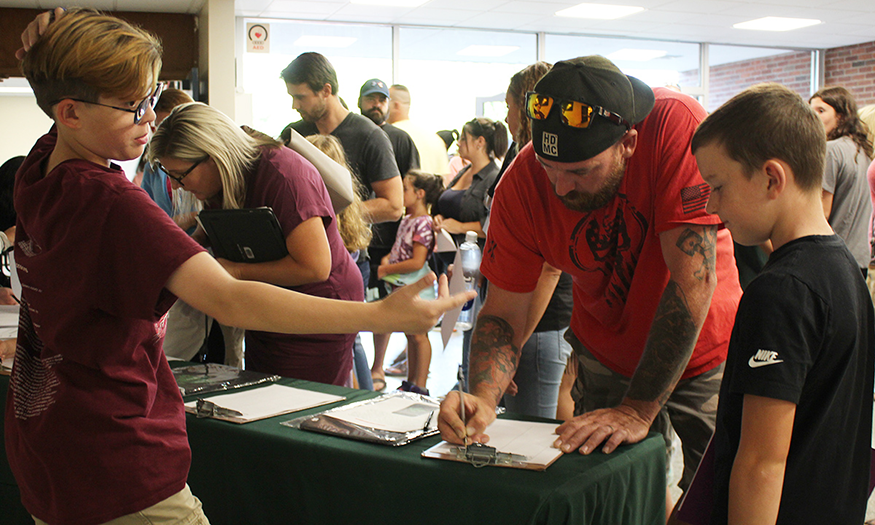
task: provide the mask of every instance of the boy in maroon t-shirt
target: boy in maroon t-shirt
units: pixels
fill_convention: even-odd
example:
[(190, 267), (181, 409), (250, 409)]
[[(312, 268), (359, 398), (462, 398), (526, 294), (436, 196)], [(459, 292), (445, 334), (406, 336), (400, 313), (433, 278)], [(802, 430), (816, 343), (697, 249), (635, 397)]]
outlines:
[(26, 47), (16, 52), (41, 108), (56, 122), (51, 131), (37, 142), (17, 175), (14, 199), (18, 215), (15, 255), (22, 284), (20, 333), (5, 415), (6, 452), (25, 506), (37, 522), (97, 524), (132, 514), (169, 517), (185, 523), (207, 523), (199, 504), (185, 485), (190, 462), (182, 400), (162, 350), (164, 315), (177, 296), (224, 324), (250, 329), (299, 333), (351, 333), (363, 330), (424, 332), (436, 323), (441, 313), (474, 297), (472, 293), (430, 302), (418, 299), (418, 292), (430, 284), (427, 278), (378, 303), (344, 302), (308, 296), (261, 283), (235, 280), (189, 237), (109, 160), (139, 158), (150, 138), (154, 102), (162, 89), (155, 85), (161, 65), (161, 46), (153, 36), (120, 20), (90, 10), (75, 10), (41, 14), (21, 36)]

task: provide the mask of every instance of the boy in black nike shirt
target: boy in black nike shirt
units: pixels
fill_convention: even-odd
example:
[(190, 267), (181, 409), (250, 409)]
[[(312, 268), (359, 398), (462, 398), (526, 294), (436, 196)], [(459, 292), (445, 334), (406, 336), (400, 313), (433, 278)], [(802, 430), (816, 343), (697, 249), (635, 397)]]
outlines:
[(825, 219), (821, 202), (821, 187), (826, 141), (822, 124), (799, 95), (777, 84), (762, 84), (741, 92), (702, 122), (691, 143), (703, 179), (712, 187), (707, 211), (718, 214), (737, 242), (744, 245), (771, 243), (774, 250), (760, 275), (746, 288), (736, 315), (721, 392), (714, 440), (714, 504), (710, 523), (859, 524), (864, 521), (868, 492), (873, 394), (873, 307), (858, 266), (842, 240), (836, 236)]

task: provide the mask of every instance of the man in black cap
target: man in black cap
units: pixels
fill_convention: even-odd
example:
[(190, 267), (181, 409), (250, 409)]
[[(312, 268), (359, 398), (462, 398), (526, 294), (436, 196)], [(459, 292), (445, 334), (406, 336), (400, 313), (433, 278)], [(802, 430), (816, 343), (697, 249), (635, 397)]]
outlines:
[(706, 112), (693, 98), (662, 88), (651, 89), (599, 55), (558, 62), (527, 97), (527, 114), (532, 125), (532, 143), (521, 151), (496, 190), (481, 270), (490, 282), (488, 297), (479, 315), (471, 349), (467, 428), (459, 418), (459, 396), (450, 394), (442, 405), (440, 426), (443, 438), (453, 442), (485, 440), (485, 428), (495, 417), (494, 408), (513, 378), (520, 350), (529, 335), (527, 315), (544, 261), (574, 277), (574, 308), (568, 338), (577, 356), (578, 378), (574, 389), (575, 417), (559, 427), (556, 445), (566, 452), (590, 453), (599, 446), (608, 454), (621, 444), (639, 442), (651, 430), (662, 432), (670, 448), (672, 426), (683, 442), (685, 466), (680, 486), (685, 491), (713, 430), (720, 380), (740, 291), (729, 232), (721, 228), (719, 218), (705, 213), (709, 191), (690, 152), (690, 139)]
[(420, 159), (418, 150), (409, 134), (387, 122), (389, 99), (389, 88), (382, 80), (374, 78), (367, 81), (361, 86), (358, 106), (362, 115), (369, 118), (386, 133), (392, 144), (397, 165), (402, 177), (410, 170), (420, 168)]
[[(419, 153), (411, 137), (404, 131), (386, 122), (389, 111), (389, 86), (381, 80), (375, 78), (367, 81), (361, 86), (358, 106), (362, 115), (369, 118), (386, 133), (393, 147), (396, 163), (402, 176), (412, 169), (420, 169)], [(365, 283), (368, 288), (377, 290), (381, 298), (389, 294), (377, 277), (377, 270), (382, 258), (390, 252), (395, 240), (400, 220), (378, 224), (374, 228), (372, 241), (368, 249), (371, 267), (370, 282)], [(374, 333), (374, 350), (375, 356), (371, 372), (374, 390), (384, 390), (386, 386), (383, 363), (391, 334), (378, 334)]]

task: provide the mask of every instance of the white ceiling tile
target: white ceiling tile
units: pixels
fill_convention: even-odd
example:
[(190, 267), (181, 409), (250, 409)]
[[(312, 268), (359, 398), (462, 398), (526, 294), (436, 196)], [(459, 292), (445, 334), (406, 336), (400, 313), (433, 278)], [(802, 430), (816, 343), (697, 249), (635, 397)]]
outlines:
[[(240, 16), (408, 25), (484, 28), (502, 30), (630, 36), (635, 38), (734, 43), (744, 45), (809, 46), (823, 48), (875, 41), (875, 0), (615, 0), (619, 3), (643, 6), (648, 10), (639, 14), (609, 22), (554, 17), (555, 11), (578, 4), (580, 0), (431, 0), (416, 8), (401, 8), (355, 5), (346, 0), (235, 0), (236, 13)], [(86, 0), (86, 4), (101, 9), (127, 11), (198, 12), (206, 0)], [(776, 33), (733, 30), (731, 24), (763, 16), (789, 16), (824, 20), (824, 24), (799, 31)], [(49, 8), (56, 4), (48, 0), (0, 0), (0, 7)]]
[(694, 20), (697, 15), (693, 13), (672, 12), (657, 10), (649, 10), (644, 13), (641, 13), (640, 21), (658, 24), (670, 25), (687, 21)]
[(841, 0), (829, 3), (829, 9), (850, 10), (870, 13), (875, 12), (875, 4), (870, 0)]
[(851, 23), (860, 24), (868, 26), (868, 35), (875, 41), (875, 12), (871, 12), (869, 13), (847, 13), (842, 16), (838, 16), (833, 19), (835, 22), (842, 23)]
[(711, 0), (707, 1), (697, 0), (677, 0), (658, 6), (659, 11), (694, 13), (713, 13), (722, 10), (747, 5), (742, 2), (738, 2), (719, 0)]
[[(557, 11), (568, 8), (568, 4), (548, 1), (543, 2), (527, 1), (512, 1), (501, 6), (501, 11), (509, 13), (528, 14), (536, 16), (551, 16)], [(638, 0), (628, 0), (633, 2)]]
[(239, 16), (258, 16), (249, 14), (251, 13), (257, 13), (259, 14), (265, 11), (273, 2), (273, 0), (245, 0), (245, 2), (235, 2), (235, 14)]
[(492, 28), (496, 29), (501, 28), (506, 28), (513, 29), (521, 26), (531, 21), (531, 16), (522, 14), (510, 13), (501, 13), (492, 12), (473, 16), (464, 20), (460, 25), (466, 27)]
[[(410, 24), (429, 25), (435, 25), (439, 22), (445, 21), (451, 24), (465, 20), (480, 13), (480, 10), (473, 10), (432, 8), (427, 6), (420, 7), (405, 15), (405, 20), (410, 20)], [(413, 20), (420, 20), (423, 22), (413, 22)]]
[(477, 10), (483, 12), (489, 11), (507, 3), (507, 0), (476, 0), (476, 2), (469, 0), (432, 0), (423, 6), (445, 9), (469, 9), (474, 5), (476, 5)]
[(261, 12), (256, 18), (268, 18), (294, 20), (327, 20), (330, 15), (326, 15), (319, 13), (306, 13), (298, 11), (276, 11), (269, 10)]
[[(317, 2), (293, 0), (274, 0), (262, 9), (266, 11), (279, 12), (296, 12), (331, 15), (346, 5), (346, 2), (339, 2), (323, 1)], [(242, 3), (249, 4), (250, 2), (264, 5), (263, 1), (246, 0), (246, 2), (237, 3), (238, 5)]]

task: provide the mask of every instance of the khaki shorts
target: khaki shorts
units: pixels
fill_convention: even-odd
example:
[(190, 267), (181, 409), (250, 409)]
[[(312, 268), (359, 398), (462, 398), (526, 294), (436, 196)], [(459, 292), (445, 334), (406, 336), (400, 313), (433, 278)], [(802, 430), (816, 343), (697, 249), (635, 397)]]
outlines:
[[(662, 433), (666, 444), (666, 470), (670, 469), (670, 458), (674, 430), (681, 440), (684, 458), (684, 471), (678, 485), (683, 491), (687, 489), (714, 430), (720, 385), (723, 377), (724, 362), (713, 369), (697, 376), (679, 381), (673, 392), (652, 424), (651, 431)], [(630, 379), (605, 367), (582, 345), (570, 329), (565, 336), (571, 345), (578, 362), (578, 376), (571, 393), (575, 406), (575, 416), (598, 409), (618, 406), (628, 390)]]
[[(209, 521), (204, 514), (200, 500), (193, 495), (186, 483), (185, 488), (176, 494), (152, 506), (140, 511), (117, 518), (105, 523), (104, 525), (209, 525)], [(48, 524), (34, 517), (35, 525), (48, 525)]]

